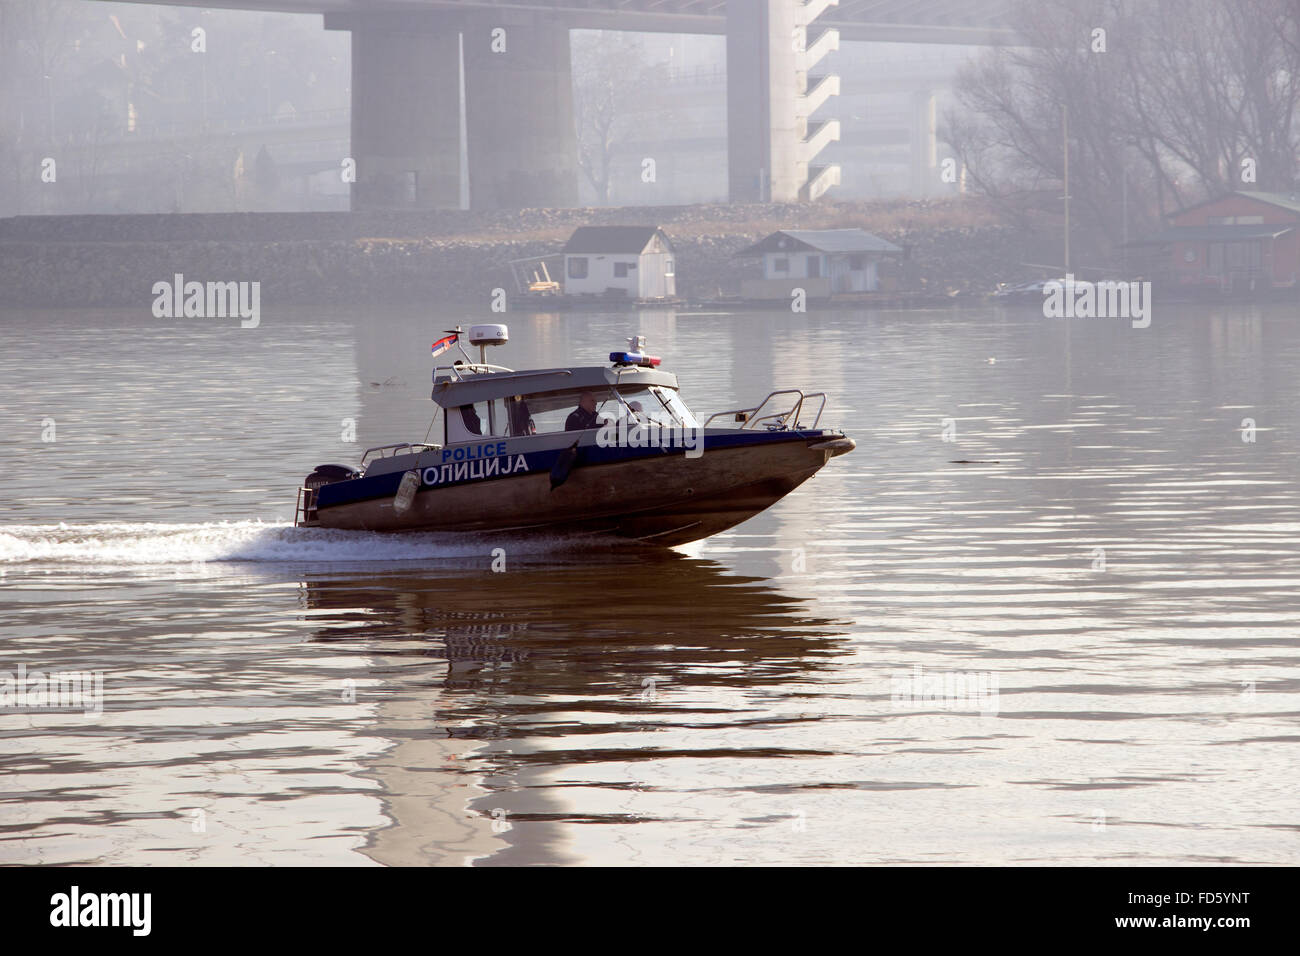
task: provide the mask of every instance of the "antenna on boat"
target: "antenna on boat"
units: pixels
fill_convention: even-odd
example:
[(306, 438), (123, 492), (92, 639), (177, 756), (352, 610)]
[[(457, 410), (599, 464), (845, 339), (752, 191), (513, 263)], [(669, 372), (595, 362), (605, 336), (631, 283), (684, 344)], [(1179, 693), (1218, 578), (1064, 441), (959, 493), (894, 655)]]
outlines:
[[(486, 350), (488, 346), (497, 346), (506, 344), (509, 338), (507, 325), (501, 324), (483, 324), (471, 326), (468, 331), (468, 340), (471, 345), (478, 345), (480, 350), (480, 360), (476, 371), (489, 375), (495, 367), (486, 363)], [(496, 401), (488, 401), (488, 409), (489, 435), (496, 435)]]

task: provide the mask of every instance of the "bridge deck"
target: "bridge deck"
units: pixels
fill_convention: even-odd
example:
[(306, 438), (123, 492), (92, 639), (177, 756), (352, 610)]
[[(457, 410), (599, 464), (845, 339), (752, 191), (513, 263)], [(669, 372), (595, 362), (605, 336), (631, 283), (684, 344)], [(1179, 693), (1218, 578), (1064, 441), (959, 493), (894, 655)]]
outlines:
[[(400, 20), (427, 13), (446, 13), (495, 11), (508, 18), (512, 13), (552, 12), (575, 28), (707, 34), (723, 34), (726, 22), (726, 0), (374, 0), (360, 8), (354, 0), (162, 0), (169, 5), (274, 12), (310, 13), (357, 17), (361, 20), (390, 17)], [(838, 28), (844, 40), (998, 45), (1015, 41), (1010, 0), (843, 0), (817, 20), (818, 26)], [(126, 0), (147, 4), (159, 0)]]

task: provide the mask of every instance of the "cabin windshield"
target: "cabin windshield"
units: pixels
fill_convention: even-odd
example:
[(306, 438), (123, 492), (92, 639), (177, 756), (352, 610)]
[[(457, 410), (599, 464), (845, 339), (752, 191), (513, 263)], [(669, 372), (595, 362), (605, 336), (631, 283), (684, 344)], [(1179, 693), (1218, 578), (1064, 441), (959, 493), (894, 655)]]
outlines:
[(628, 412), (642, 424), (656, 423), (666, 427), (697, 427), (698, 423), (677, 392), (671, 389), (657, 386), (620, 387), (619, 394), (628, 407)]

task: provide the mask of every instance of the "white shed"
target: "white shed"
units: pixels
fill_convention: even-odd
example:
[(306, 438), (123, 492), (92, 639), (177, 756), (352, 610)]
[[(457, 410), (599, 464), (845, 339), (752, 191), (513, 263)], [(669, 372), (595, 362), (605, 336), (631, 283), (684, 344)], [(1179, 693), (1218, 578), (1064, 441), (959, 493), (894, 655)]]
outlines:
[(638, 226), (585, 226), (575, 231), (564, 248), (564, 290), (566, 295), (624, 295), (633, 299), (670, 299), (676, 297), (675, 274), (675, 254), (668, 236), (658, 227)]
[(765, 266), (763, 280), (747, 280), (744, 293), (747, 298), (785, 298), (794, 286), (804, 287), (811, 297), (822, 297), (843, 293), (877, 291), (879, 284), (877, 262), (885, 256), (903, 254), (901, 248), (860, 228), (823, 230), (784, 230), (773, 233), (758, 243), (739, 252), (737, 257), (761, 257)]

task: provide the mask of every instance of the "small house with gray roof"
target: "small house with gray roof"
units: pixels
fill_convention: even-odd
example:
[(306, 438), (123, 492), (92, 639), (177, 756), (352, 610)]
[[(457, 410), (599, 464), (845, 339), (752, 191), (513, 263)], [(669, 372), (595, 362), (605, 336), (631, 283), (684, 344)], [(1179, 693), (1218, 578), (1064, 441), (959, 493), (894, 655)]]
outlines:
[(876, 291), (879, 287), (878, 262), (885, 257), (903, 255), (901, 248), (861, 228), (817, 230), (782, 230), (771, 234), (758, 243), (737, 253), (737, 257), (761, 258), (763, 262), (763, 279), (746, 280), (742, 294), (750, 299), (787, 298), (795, 287), (804, 288), (809, 298), (827, 298), (838, 294)]
[(675, 253), (668, 237), (658, 226), (585, 226), (577, 229), (564, 247), (564, 291), (566, 295), (589, 295), (623, 297), (635, 300), (672, 299), (676, 297), (675, 270)]

